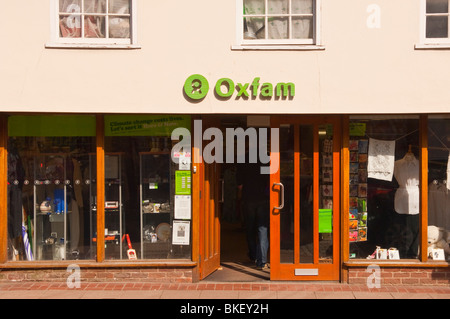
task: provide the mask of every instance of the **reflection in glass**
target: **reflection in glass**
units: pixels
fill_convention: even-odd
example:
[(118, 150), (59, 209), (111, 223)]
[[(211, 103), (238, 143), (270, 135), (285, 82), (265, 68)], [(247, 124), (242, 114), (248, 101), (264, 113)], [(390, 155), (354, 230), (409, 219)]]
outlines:
[(313, 263), (314, 246), (313, 245), (314, 234), (313, 203), (314, 194), (313, 181), (313, 155), (314, 151), (313, 140), (313, 125), (301, 125), (300, 128), (300, 263)]
[(426, 13), (448, 13), (448, 0), (427, 0), (426, 3)]
[(450, 183), (448, 170), (450, 155), (450, 119), (446, 118), (439, 119), (433, 118), (428, 121), (429, 134), (428, 135), (428, 180), (429, 184), (428, 189), (429, 193), (428, 202), (428, 225), (439, 227), (450, 231), (450, 194), (449, 187)]
[(9, 260), (64, 260), (91, 259), (95, 257), (96, 245), (90, 235), (92, 210), (91, 203), (91, 172), (97, 163), (91, 161), (89, 154), (95, 152), (95, 138), (91, 137), (43, 136), (38, 137), (28, 136), (10, 136), (8, 150), (8, 224)]
[(351, 121), (350, 128), (349, 155), (350, 159), (349, 176), (350, 181), (349, 190), (349, 226), (350, 258), (374, 259), (381, 256), (375, 252), (377, 247), (384, 249), (383, 254), (390, 248), (397, 250), (401, 259), (417, 258), (419, 249), (419, 220), (420, 222), (418, 177), (419, 171), (419, 122), (417, 118), (386, 117), (378, 118), (369, 119), (356, 118)]
[(448, 36), (448, 16), (428, 16), (426, 19), (426, 37), (429, 38), (447, 38)]
[[(294, 125), (284, 125), (280, 127), (280, 181), (284, 186), (284, 208), (279, 211), (280, 217), (280, 263), (294, 263), (294, 231), (293, 227), (294, 219)], [(276, 189), (280, 189), (278, 186)]]
[(331, 263), (333, 255), (332, 247), (333, 239), (333, 229), (332, 225), (333, 207), (333, 142), (333, 125), (321, 125), (318, 130), (319, 138), (319, 221), (319, 262), (324, 263)]

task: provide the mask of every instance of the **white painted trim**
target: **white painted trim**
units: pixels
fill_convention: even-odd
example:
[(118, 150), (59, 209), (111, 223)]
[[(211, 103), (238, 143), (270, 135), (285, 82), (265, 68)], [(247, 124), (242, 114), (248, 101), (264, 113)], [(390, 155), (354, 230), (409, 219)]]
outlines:
[(415, 45), (415, 49), (420, 50), (427, 50), (446, 49), (450, 49), (450, 43), (430, 43), (428, 44), (417, 44)]
[(284, 50), (305, 51), (314, 51), (314, 50), (318, 51), (325, 50), (325, 46), (315, 45), (232, 45), (231, 48), (233, 50), (243, 50), (241, 51), (248, 50)]
[(45, 44), (46, 49), (47, 48), (75, 48), (96, 49), (141, 49), (141, 46), (137, 45), (127, 44), (106, 44), (84, 43), (68, 43), (50, 42)]

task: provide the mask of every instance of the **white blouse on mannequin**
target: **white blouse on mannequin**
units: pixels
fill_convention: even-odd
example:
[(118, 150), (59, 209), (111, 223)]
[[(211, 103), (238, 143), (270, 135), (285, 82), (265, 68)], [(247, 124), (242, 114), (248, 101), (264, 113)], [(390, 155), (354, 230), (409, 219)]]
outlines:
[(398, 182), (399, 186), (395, 194), (394, 204), (396, 213), (403, 214), (415, 215), (419, 213), (420, 194), (419, 187), (419, 161), (414, 157), (413, 153), (409, 152), (403, 158), (395, 162), (394, 169), (394, 176)]

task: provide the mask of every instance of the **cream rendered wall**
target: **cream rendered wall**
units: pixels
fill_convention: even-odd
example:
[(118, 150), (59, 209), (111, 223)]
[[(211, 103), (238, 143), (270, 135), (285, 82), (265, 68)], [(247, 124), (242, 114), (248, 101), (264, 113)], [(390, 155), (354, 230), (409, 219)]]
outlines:
[[(138, 0), (138, 44), (142, 48), (135, 50), (86, 49), (50, 49), (44, 47), (50, 40), (50, 0), (34, 1), (1, 1), (3, 14), (0, 23), (2, 46), (0, 53), (0, 111), (9, 112), (158, 113), (325, 113), (429, 113), (450, 111), (450, 50), (414, 50), (420, 38), (420, 0), (322, 0), (322, 51), (248, 51), (230, 50), (236, 42), (235, 0), (161, 1)], [(264, 82), (276, 83), (290, 81), (296, 83), (296, 97), (291, 100), (217, 100), (211, 90), (201, 103), (191, 103), (184, 98), (182, 90), (185, 79), (193, 73), (200, 73), (208, 79), (211, 87), (218, 78), (228, 77), (239, 83), (250, 83), (256, 75)], [(381, 9), (381, 29), (369, 29), (365, 23), (369, 15), (366, 11), (369, 4), (378, 4)]]

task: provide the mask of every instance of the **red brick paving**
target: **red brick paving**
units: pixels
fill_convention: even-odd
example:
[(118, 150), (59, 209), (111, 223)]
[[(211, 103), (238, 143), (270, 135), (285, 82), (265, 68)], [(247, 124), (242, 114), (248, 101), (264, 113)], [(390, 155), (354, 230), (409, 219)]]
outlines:
[[(272, 282), (266, 283), (225, 283), (221, 282), (215, 283), (208, 282), (190, 283), (144, 283), (140, 282), (136, 283), (124, 282), (119, 283), (111, 282), (94, 283), (81, 283), (81, 287), (76, 290), (100, 290), (104, 291), (113, 290), (125, 291), (130, 290), (207, 290), (224, 291), (228, 290), (235, 291), (296, 291), (319, 292), (377, 292), (400, 293), (421, 293), (450, 294), (450, 286), (383, 286), (377, 290), (377, 288), (369, 289), (366, 285), (331, 283), (276, 283)], [(0, 291), (29, 290), (71, 290), (65, 282), (14, 282), (4, 283), (0, 283)]]

